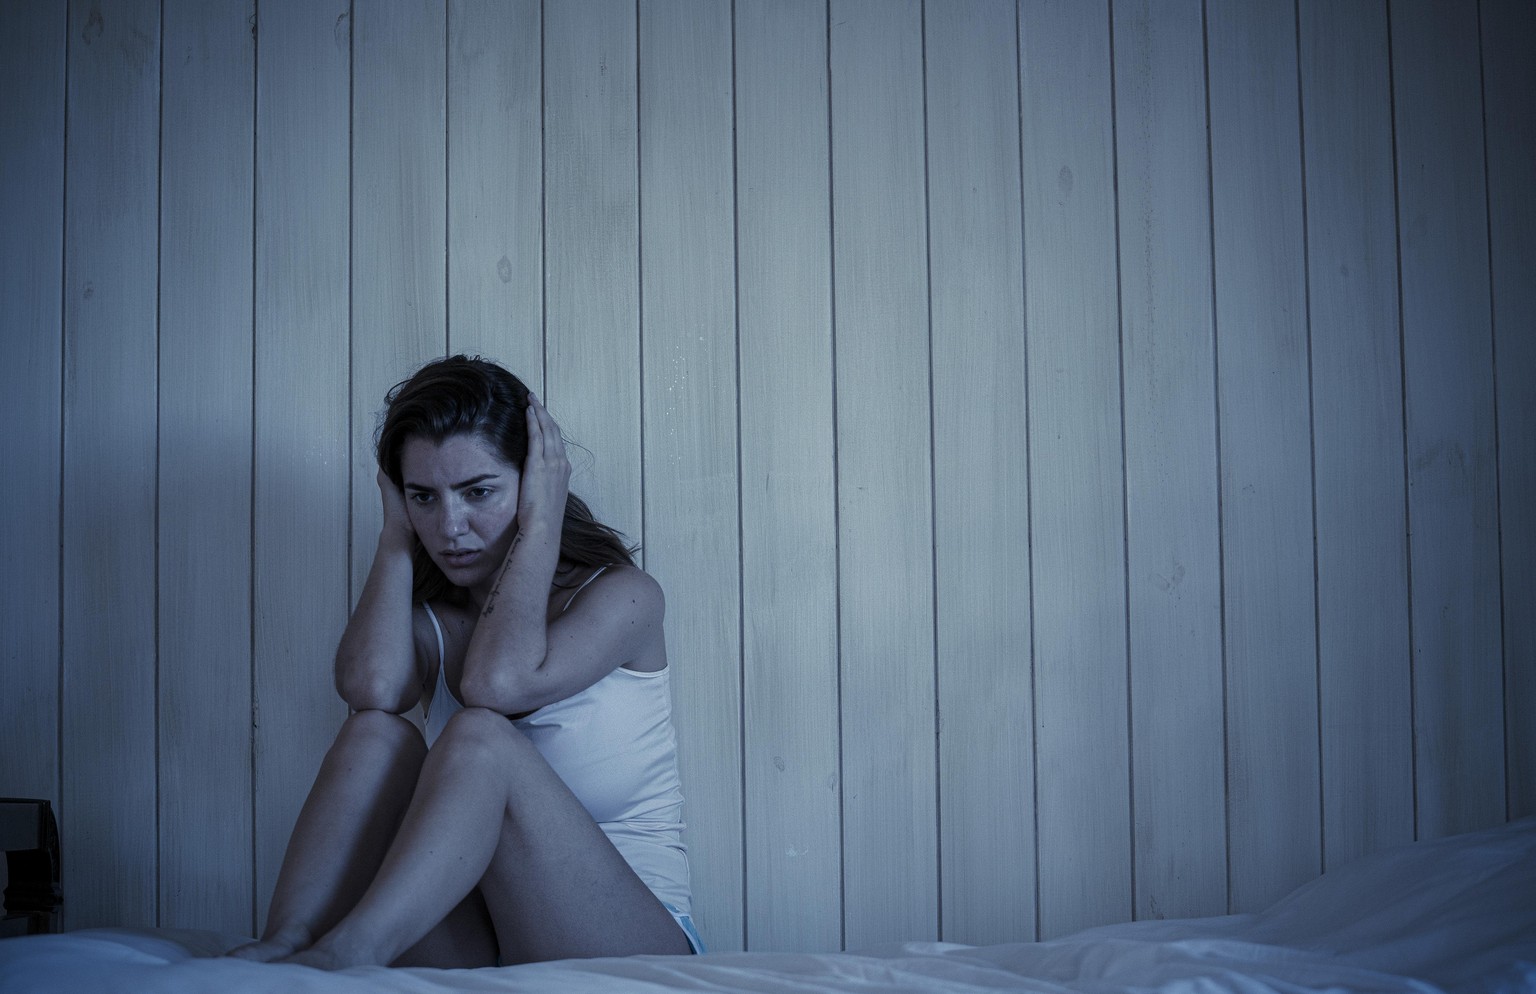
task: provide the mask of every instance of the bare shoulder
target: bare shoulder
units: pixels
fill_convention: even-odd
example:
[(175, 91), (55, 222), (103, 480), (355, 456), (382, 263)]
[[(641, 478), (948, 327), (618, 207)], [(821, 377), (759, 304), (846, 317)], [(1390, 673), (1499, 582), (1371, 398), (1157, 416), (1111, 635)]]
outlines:
[(622, 619), (634, 624), (659, 623), (665, 614), (665, 598), (660, 584), (646, 572), (634, 566), (620, 564), (606, 568), (574, 597), (570, 610), (599, 613), (615, 621)]

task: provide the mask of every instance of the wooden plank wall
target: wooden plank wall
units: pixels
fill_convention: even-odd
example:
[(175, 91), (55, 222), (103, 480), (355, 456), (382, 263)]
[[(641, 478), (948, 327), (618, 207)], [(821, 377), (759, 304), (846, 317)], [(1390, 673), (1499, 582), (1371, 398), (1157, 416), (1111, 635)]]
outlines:
[(1310, 329), (1319, 717), (1324, 867), (1413, 837), (1413, 749), (1401, 356), (1396, 255), (1396, 207), (1392, 147), (1390, 61), (1385, 6), (1350, 11), (1337, 4), (1310, 1), (1300, 6), (1299, 30), (1307, 235), (1308, 318)]
[(234, 931), (243, 924), (254, 899), (250, 861), (225, 856), (252, 851), (250, 726), (229, 716), (251, 711), (252, 640), (253, 348), (254, 47), (251, 42), (252, 4), (205, 5), (193, 0), (163, 3), (161, 80), (157, 468), (157, 741), (160, 916)]
[(330, 687), (329, 656), (367, 567), (380, 514), (370, 444), (383, 392), (428, 356), (461, 350), (500, 358), (543, 394), (578, 448), (575, 488), (636, 542), (666, 592), (698, 921), (716, 949), (835, 949), (909, 938), (994, 943), (1133, 918), (1256, 910), (1322, 870), (1384, 846), (1536, 814), (1536, 513), (1536, 295), (1536, 118), (1528, 4), (1277, 0), (603, 0), (123, 0), (113, 3), (0, 1), (0, 457), (12, 475), (0, 560), (18, 582), (0, 604), (0, 794), (51, 797), (64, 833), (68, 924), (258, 928), (296, 810), (343, 709)]

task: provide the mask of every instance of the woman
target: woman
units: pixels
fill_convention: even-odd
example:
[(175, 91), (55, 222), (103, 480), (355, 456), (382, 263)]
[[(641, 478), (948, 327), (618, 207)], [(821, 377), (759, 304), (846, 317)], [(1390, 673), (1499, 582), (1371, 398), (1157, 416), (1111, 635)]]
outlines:
[[(702, 951), (691, 923), (662, 620), (664, 604), (659, 585), (637, 567), (617, 532), (595, 521), (583, 501), (567, 492), (570, 467), (556, 422), (519, 380), (493, 362), (456, 356), (432, 362), (390, 392), (376, 447), (385, 518), (369, 577), (336, 651), (336, 686), (351, 710), (298, 818), (275, 889), (264, 937), (232, 955), (334, 968), (367, 963), (461, 967), (576, 957)], [(425, 697), (427, 736), (401, 715)]]

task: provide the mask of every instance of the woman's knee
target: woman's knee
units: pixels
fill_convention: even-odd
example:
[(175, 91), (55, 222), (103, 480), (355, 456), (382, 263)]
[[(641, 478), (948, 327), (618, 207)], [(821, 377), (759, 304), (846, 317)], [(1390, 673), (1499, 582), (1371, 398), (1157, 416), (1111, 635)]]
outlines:
[(476, 755), (499, 760), (520, 749), (532, 749), (531, 745), (523, 734), (517, 730), (506, 716), (485, 708), (467, 707), (452, 715), (433, 748), (463, 756)]
[(338, 736), (337, 742), (349, 750), (360, 750), (370, 753), (380, 752), (392, 755), (425, 755), (426, 748), (420, 732), (412, 722), (400, 715), (378, 710), (367, 709), (355, 712), (347, 718)]

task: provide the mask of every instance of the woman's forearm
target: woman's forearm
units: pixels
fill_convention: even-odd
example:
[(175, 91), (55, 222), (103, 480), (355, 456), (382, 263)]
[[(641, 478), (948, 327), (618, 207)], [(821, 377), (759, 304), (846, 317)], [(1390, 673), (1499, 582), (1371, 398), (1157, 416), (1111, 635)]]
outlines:
[(417, 703), (421, 690), (416, 671), (411, 615), (413, 571), (410, 541), (387, 531), (381, 538), (358, 604), (349, 620), (336, 651), (335, 678), (338, 693), (353, 710), (375, 709), (401, 714)]
[(481, 614), (466, 652), (461, 688), (464, 703), (509, 713), (520, 710), (523, 679), (537, 671), (547, 656), (547, 615), (550, 589), (559, 556), (559, 529), (537, 521), (517, 532), (503, 565), (482, 606)]

